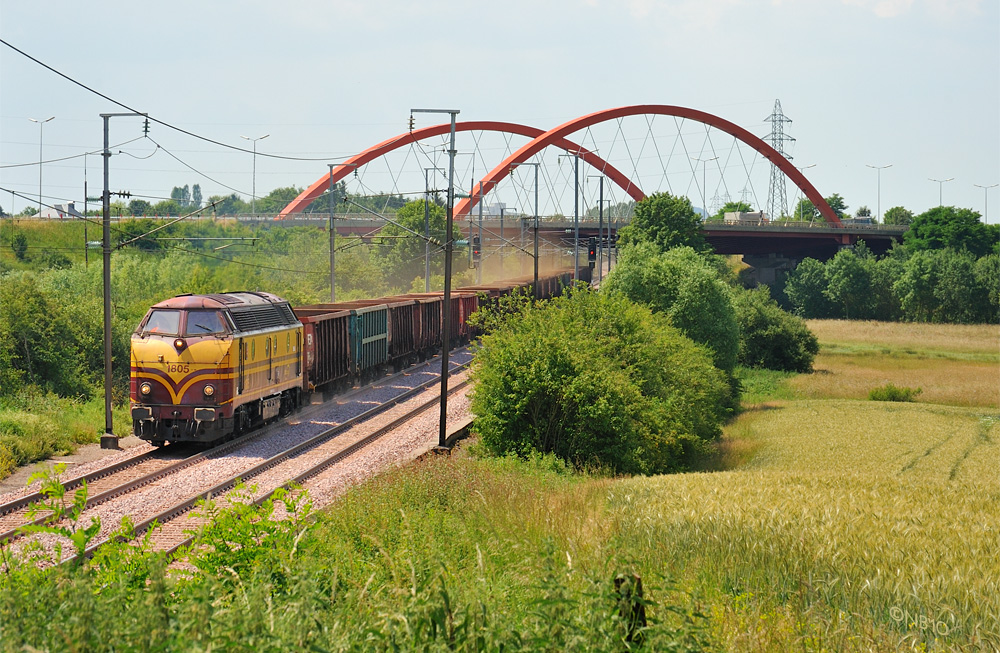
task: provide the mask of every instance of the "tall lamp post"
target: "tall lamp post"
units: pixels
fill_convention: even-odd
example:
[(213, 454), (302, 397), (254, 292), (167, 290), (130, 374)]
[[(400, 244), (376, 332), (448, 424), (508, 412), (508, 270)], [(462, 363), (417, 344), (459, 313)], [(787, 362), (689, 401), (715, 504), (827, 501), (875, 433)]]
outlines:
[(931, 178), (927, 178), (931, 181), (935, 182), (939, 184), (939, 207), (943, 205), (942, 197), (943, 197), (942, 191), (943, 183), (949, 182), (955, 179), (951, 178), (940, 180)]
[(987, 186), (976, 184), (974, 184), (975, 187), (984, 189), (984, 214), (983, 218), (985, 223), (988, 223), (988, 190), (996, 187), (1000, 184), (995, 184)]
[(539, 188), (538, 184), (539, 162), (523, 162), (512, 165), (511, 169), (521, 166), (530, 166), (534, 167), (534, 213), (533, 256), (534, 262), (533, 285), (533, 300), (537, 301), (539, 297), (538, 277), (539, 271), (539, 224), (538, 201)]
[(442, 316), (442, 354), (439, 429), (439, 447), (445, 447), (447, 438), (447, 402), (449, 367), (450, 329), (450, 311), (453, 239), (454, 177), (456, 146), (456, 117), (460, 110), (428, 109), (411, 109), (411, 129), (412, 127), (412, 113), (450, 113), (450, 130), (449, 167), (445, 245), (445, 265)]
[(256, 142), (270, 136), (266, 134), (260, 137), (253, 138), (243, 135), (240, 137), (252, 142), (253, 146), (253, 164), (252, 187), (252, 204), (251, 213), (255, 215), (255, 199), (256, 197), (255, 182)]
[(887, 168), (892, 167), (893, 164), (889, 164), (882, 166), (878, 166), (867, 164), (865, 166), (877, 170), (877, 211), (876, 218), (877, 222), (881, 222), (880, 199), (880, 176), (881, 170)]
[(43, 158), (42, 151), (43, 130), (44, 124), (54, 119), (55, 115), (51, 117), (43, 120), (38, 120), (30, 117), (29, 120), (38, 124), (40, 129), (39, 134), (39, 189), (38, 212), (39, 217), (40, 217), (42, 205), (42, 164)]
[(703, 159), (695, 157), (691, 157), (695, 160), (703, 163), (703, 173), (702, 196), (702, 209), (704, 217), (707, 219), (708, 215), (708, 211), (706, 203), (706, 194), (707, 164), (708, 162), (718, 160), (718, 157)]

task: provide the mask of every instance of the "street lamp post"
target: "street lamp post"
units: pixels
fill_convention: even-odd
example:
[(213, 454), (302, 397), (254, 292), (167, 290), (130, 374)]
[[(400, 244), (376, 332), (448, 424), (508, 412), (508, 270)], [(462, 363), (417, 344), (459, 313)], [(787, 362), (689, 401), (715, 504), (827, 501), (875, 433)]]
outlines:
[(942, 193), (943, 183), (949, 182), (955, 179), (953, 178), (949, 178), (941, 180), (931, 178), (927, 178), (931, 181), (935, 182), (939, 184), (939, 207), (943, 205), (942, 197), (943, 197)]
[(985, 223), (988, 223), (988, 190), (996, 187), (1000, 184), (995, 184), (987, 186), (976, 184), (974, 184), (975, 187), (984, 189), (984, 214), (983, 218)]
[(29, 120), (38, 124), (40, 129), (39, 134), (39, 190), (38, 213), (39, 217), (40, 217), (42, 205), (42, 160), (43, 162), (42, 148), (43, 130), (44, 124), (54, 119), (55, 115), (51, 117), (43, 120), (38, 120), (30, 117)]
[(241, 135), (242, 138), (252, 142), (253, 146), (253, 164), (252, 187), (252, 204), (251, 213), (255, 215), (255, 200), (256, 196), (255, 183), (255, 173), (256, 151), (256, 142), (269, 137), (269, 133), (260, 137), (252, 138), (247, 136)]
[(695, 157), (692, 157), (694, 161), (699, 161), (703, 163), (703, 173), (702, 196), (702, 209), (704, 217), (707, 219), (708, 215), (708, 211), (706, 203), (706, 194), (707, 164), (708, 162), (718, 160), (718, 157), (703, 159)]
[(893, 164), (889, 164), (882, 166), (878, 166), (867, 164), (865, 166), (877, 170), (877, 206), (876, 221), (881, 223), (880, 200), (880, 176), (881, 170), (887, 168), (892, 167)]
[(450, 309), (453, 241), (454, 175), (456, 148), (456, 117), (460, 110), (424, 109), (411, 109), (411, 118), (413, 113), (450, 113), (450, 130), (449, 169), (445, 245), (445, 262), (442, 319), (442, 347), (441, 388), (439, 426), (439, 447), (445, 447), (447, 438), (447, 402), (449, 367), (450, 327)]

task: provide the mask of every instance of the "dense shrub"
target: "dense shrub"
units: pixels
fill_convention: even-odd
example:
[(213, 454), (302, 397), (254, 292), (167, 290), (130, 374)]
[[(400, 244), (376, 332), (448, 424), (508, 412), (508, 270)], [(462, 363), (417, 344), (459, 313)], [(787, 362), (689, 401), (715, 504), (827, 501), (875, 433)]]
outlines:
[(581, 289), (533, 309), (525, 305), (485, 336), (474, 364), (476, 429), (487, 448), (496, 453), (552, 452), (577, 465), (597, 464), (622, 473), (656, 473), (684, 468), (686, 456), (720, 434), (720, 424), (726, 416), (729, 392), (725, 376), (712, 365), (708, 352), (685, 337), (666, 320), (620, 295), (598, 294)]
[(623, 249), (619, 261), (602, 285), (602, 292), (622, 295), (670, 318), (672, 324), (692, 340), (709, 348), (712, 352), (715, 365), (726, 372), (731, 372), (736, 363), (739, 346), (739, 330), (731, 299), (731, 288), (723, 280), (718, 267), (689, 247), (679, 247), (661, 253), (653, 243), (641, 243)]
[(734, 305), (740, 330), (739, 363), (744, 366), (784, 371), (806, 372), (811, 371), (813, 361), (819, 349), (817, 338), (808, 328), (801, 318), (792, 315), (781, 309), (771, 297), (766, 287), (759, 287), (752, 290), (737, 290), (734, 294)]
[(916, 396), (922, 392), (921, 388), (898, 387), (891, 383), (872, 389), (869, 393), (869, 400), (875, 401), (898, 402), (911, 402), (915, 401)]

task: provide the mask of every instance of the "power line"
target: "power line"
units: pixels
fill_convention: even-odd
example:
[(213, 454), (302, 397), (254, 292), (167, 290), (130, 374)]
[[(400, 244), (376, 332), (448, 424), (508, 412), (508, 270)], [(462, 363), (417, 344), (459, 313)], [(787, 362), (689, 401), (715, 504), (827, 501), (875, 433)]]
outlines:
[[(116, 105), (134, 113), (144, 115), (149, 120), (175, 131), (218, 146), (237, 151), (252, 154), (251, 150), (221, 142), (195, 133), (176, 126), (137, 110), (98, 91), (48, 65), (14, 46), (5, 40), (0, 39), (0, 43), (4, 45), (37, 64), (72, 83)], [(276, 159), (298, 161), (327, 161), (351, 158), (347, 156), (337, 157), (295, 157), (273, 154), (257, 153), (257, 155)]]

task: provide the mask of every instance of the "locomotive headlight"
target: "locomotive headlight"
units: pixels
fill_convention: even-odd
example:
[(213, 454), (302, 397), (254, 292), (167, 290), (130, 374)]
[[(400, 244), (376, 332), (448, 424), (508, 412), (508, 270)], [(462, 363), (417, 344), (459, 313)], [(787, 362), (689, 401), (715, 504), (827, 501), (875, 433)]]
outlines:
[(179, 351), (185, 348), (185, 341), (181, 338), (177, 338), (173, 343), (174, 347)]
[(152, 387), (151, 389), (151, 384), (147, 382), (143, 382), (139, 387), (140, 392), (143, 396), (147, 396), (151, 393)]
[(215, 393), (215, 389), (213, 385), (207, 384), (204, 388), (203, 392), (206, 397), (212, 397)]

